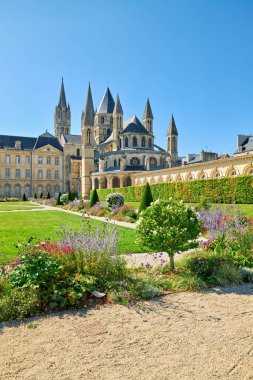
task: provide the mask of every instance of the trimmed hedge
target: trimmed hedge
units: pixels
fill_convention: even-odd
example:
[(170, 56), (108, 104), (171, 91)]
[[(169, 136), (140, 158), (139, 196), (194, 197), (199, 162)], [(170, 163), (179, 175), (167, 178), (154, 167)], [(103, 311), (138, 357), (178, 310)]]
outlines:
[[(198, 203), (204, 198), (211, 203), (232, 203), (234, 202), (242, 204), (253, 204), (253, 175), (243, 175), (245, 176), (197, 180), (182, 182), (175, 182), (155, 184), (150, 186), (154, 200), (159, 199), (167, 200), (170, 196), (176, 198), (188, 203)], [(120, 192), (124, 197), (126, 202), (137, 202), (141, 200), (141, 196), (144, 186), (135, 187), (131, 185), (130, 187), (107, 189), (98, 189), (97, 191), (100, 201), (105, 201), (107, 195), (113, 192)]]

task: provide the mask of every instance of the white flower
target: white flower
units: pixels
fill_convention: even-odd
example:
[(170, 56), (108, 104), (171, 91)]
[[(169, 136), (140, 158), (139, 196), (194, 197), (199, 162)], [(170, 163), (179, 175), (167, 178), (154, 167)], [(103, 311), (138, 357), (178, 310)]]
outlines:
[(152, 203), (156, 204), (159, 204), (160, 200), (158, 199), (154, 202)]
[(152, 235), (156, 235), (157, 233), (157, 231), (155, 229), (152, 233), (154, 234)]

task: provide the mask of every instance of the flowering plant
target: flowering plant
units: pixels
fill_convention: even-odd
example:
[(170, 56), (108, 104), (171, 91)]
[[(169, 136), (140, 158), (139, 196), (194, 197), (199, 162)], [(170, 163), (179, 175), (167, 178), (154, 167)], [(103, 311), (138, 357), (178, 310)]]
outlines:
[(111, 208), (114, 205), (118, 205), (119, 207), (124, 205), (124, 196), (122, 194), (118, 193), (112, 193), (107, 195), (106, 200)]

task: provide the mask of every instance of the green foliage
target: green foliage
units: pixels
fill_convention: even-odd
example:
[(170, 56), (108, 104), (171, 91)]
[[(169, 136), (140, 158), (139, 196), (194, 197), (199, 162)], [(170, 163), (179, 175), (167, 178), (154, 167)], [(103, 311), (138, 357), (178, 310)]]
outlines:
[(39, 198), (37, 197), (37, 193), (35, 191), (34, 198), (35, 199)]
[(120, 207), (124, 205), (124, 196), (120, 193), (111, 193), (107, 195), (106, 200), (108, 203), (110, 207), (116, 206)]
[[(232, 177), (186, 181), (155, 184), (150, 186), (154, 200), (160, 199), (167, 200), (171, 197), (178, 199), (182, 199), (185, 203), (199, 203), (204, 198), (209, 203), (227, 203), (227, 204), (235, 202), (241, 204), (253, 204), (253, 175), (245, 175), (237, 177)], [(140, 201), (144, 186), (135, 187), (131, 185), (130, 187), (120, 188), (120, 192), (123, 194), (126, 202), (133, 202)], [(100, 201), (104, 201), (109, 193), (118, 192), (119, 189), (99, 189), (98, 193)]]
[(97, 192), (97, 191), (95, 188), (93, 191), (92, 189), (90, 200), (90, 207), (92, 207), (96, 204), (99, 203), (99, 198)]
[(233, 285), (231, 284), (237, 285), (242, 283), (242, 275), (234, 265), (229, 263), (227, 263), (217, 268), (217, 270), (215, 276), (215, 278), (218, 284), (222, 286)]
[(144, 210), (148, 207), (150, 206), (150, 205), (153, 201), (153, 197), (151, 191), (151, 189), (149, 183), (147, 183), (144, 187), (144, 188), (141, 195), (141, 201), (139, 209), (139, 213)]
[(47, 199), (50, 199), (51, 197), (50, 192), (47, 192)]
[(43, 193), (41, 192), (40, 197), (42, 200), (43, 196)]
[(136, 229), (137, 239), (137, 243), (141, 246), (147, 246), (156, 251), (167, 252), (171, 259), (171, 270), (174, 270), (174, 262), (173, 257), (175, 253), (188, 250), (192, 246), (200, 231), (200, 225), (196, 213), (181, 202), (177, 202), (171, 199), (167, 202), (158, 200), (152, 203), (150, 207), (143, 211), (140, 215), (139, 221)]
[(28, 200), (27, 199), (25, 192), (23, 195), (23, 200), (24, 202)]
[(173, 290), (180, 291), (200, 291), (207, 287), (205, 283), (199, 276), (185, 273), (174, 278), (174, 283)]

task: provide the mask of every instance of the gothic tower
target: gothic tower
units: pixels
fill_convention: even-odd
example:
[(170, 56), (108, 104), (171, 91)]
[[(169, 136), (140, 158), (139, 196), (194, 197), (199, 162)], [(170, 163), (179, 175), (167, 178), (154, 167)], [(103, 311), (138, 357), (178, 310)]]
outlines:
[(96, 144), (94, 137), (94, 110), (91, 89), (89, 83), (85, 109), (82, 113), (81, 121), (82, 141), (82, 196), (85, 198), (89, 198), (91, 188), (92, 188), (90, 173), (94, 171), (94, 149)]
[(71, 114), (70, 107), (71, 106), (67, 105), (64, 86), (63, 79), (62, 77), (62, 81), (59, 100), (58, 104), (55, 108), (54, 120), (54, 124), (55, 136), (59, 138), (61, 134), (67, 135), (71, 133), (70, 128), (71, 130)]
[(142, 123), (149, 133), (153, 135), (153, 119), (154, 119), (152, 111), (149, 100), (148, 98), (146, 104), (142, 119)]
[(115, 104), (111, 93), (109, 88), (107, 86), (107, 88), (100, 104), (96, 113), (95, 118), (95, 140), (97, 145), (98, 145), (103, 142), (111, 135), (113, 127), (113, 112)]
[(119, 135), (123, 128), (123, 111), (119, 96), (118, 94), (116, 100), (116, 101), (113, 112), (113, 141), (114, 139), (117, 143), (116, 149), (120, 149), (120, 137)]
[(176, 166), (178, 158), (178, 133), (173, 115), (173, 113), (168, 127), (167, 134), (167, 150), (170, 156), (171, 164), (171, 166)]

